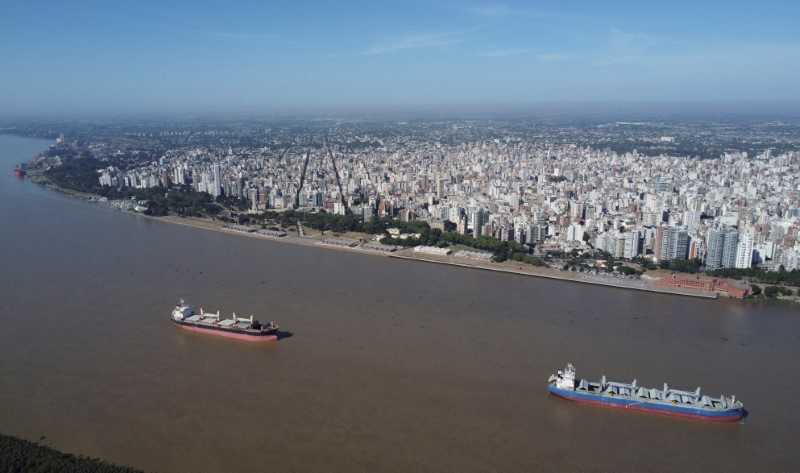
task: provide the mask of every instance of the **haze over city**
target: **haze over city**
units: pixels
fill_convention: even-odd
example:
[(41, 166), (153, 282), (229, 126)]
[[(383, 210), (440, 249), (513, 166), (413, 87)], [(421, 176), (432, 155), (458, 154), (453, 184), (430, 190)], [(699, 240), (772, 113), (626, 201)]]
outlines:
[(800, 4), (789, 1), (747, 2), (743, 3), (682, 1), (655, 4), (636, 2), (580, 2), (564, 5), (552, 2), (346, 2), (203, 2), (13, 2), (5, 6), (0, 21), (0, 59), (4, 72), (0, 78), (0, 116), (83, 115), (143, 113), (280, 113), (361, 110), (511, 108), (540, 103), (572, 103), (740, 101), (796, 104), (800, 97), (800, 43), (795, 30)]
[(796, 471), (800, 418), (793, 395), (800, 385), (800, 333), (800, 1), (555, 2), (511, 0), (311, 1), (6, 1), (0, 13), (0, 288), (0, 471), (211, 472), (274, 471)]

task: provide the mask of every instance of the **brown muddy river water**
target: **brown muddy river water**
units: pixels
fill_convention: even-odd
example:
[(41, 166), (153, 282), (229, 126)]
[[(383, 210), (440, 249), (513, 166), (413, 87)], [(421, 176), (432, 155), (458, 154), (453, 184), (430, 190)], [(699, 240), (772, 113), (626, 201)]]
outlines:
[[(46, 148), (49, 142), (2, 136), (0, 144), (0, 431), (67, 451), (153, 471), (399, 471), (797, 471), (798, 462), (800, 367), (800, 308), (793, 304), (706, 300), (599, 287), (300, 246), (197, 229), (142, 218), (54, 193), (13, 177), (13, 166)], [(632, 381), (650, 387), (701, 388), (714, 396), (736, 394), (750, 414), (743, 423), (709, 424), (580, 405), (547, 394), (547, 376), (572, 361), (581, 377)], [(207, 310), (242, 313), (277, 322), (288, 334), (275, 344), (256, 344), (182, 331), (167, 320), (179, 297)]]

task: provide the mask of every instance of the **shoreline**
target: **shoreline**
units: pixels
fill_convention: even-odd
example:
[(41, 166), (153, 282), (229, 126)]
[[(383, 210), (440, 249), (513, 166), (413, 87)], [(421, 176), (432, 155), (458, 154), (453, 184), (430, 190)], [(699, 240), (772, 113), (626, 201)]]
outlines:
[(42, 436), (38, 442), (0, 432), (0, 451), (7, 457), (0, 460), (0, 466), (10, 469), (3, 471), (86, 471), (116, 473), (143, 473), (142, 470), (120, 465), (98, 458), (94, 458), (76, 453), (68, 453), (41, 443), (46, 437)]
[[(487, 263), (460, 261), (445, 261), (433, 259), (428, 255), (424, 257), (417, 257), (399, 254), (390, 254), (389, 258), (394, 258), (455, 266), (490, 271), (555, 280), (565, 282), (578, 283), (627, 290), (633, 290), (707, 299), (717, 299), (718, 295), (714, 293), (683, 291), (656, 286), (640, 280), (626, 280), (614, 276), (600, 276), (583, 273), (576, 273), (532, 267), (536, 270), (531, 270), (523, 265), (514, 265), (518, 268), (503, 267), (499, 265), (504, 263)], [(618, 281), (604, 280), (600, 278), (619, 279)], [(628, 281), (628, 284), (619, 284), (624, 281)]]
[(716, 299), (720, 298), (716, 292), (696, 291), (657, 286), (651, 282), (640, 279), (624, 279), (618, 276), (573, 272), (529, 265), (511, 261), (499, 262), (483, 262), (452, 256), (416, 255), (411, 248), (400, 248), (390, 253), (375, 251), (361, 248), (359, 241), (352, 240), (357, 246), (349, 247), (324, 244), (323, 238), (346, 238), (346, 236), (322, 235), (301, 236), (288, 234), (283, 237), (269, 237), (261, 235), (256, 232), (250, 233), (232, 230), (226, 227), (234, 224), (208, 219), (171, 215), (156, 217), (133, 211), (123, 209), (115, 205), (116, 201), (100, 201), (98, 196), (61, 188), (36, 172), (30, 182), (51, 190), (92, 203), (119, 210), (127, 214), (152, 220), (263, 240), (295, 245), (312, 246), (321, 248), (391, 258), (497, 272), (522, 276), (544, 278), (558, 281), (593, 285), (611, 288), (631, 290), (705, 299)]
[[(501, 263), (476, 261), (452, 256), (438, 257), (432, 255), (416, 256), (411, 248), (400, 248), (394, 252), (388, 253), (364, 249), (354, 240), (357, 245), (353, 247), (330, 245), (323, 243), (322, 235), (304, 236), (286, 234), (284, 237), (268, 237), (255, 233), (246, 233), (226, 228), (230, 223), (189, 217), (170, 216), (154, 217), (135, 212), (119, 209), (123, 212), (155, 221), (162, 221), (194, 228), (220, 232), (232, 235), (279, 243), (318, 247), (327, 250), (350, 252), (359, 254), (436, 264), (440, 264), (470, 269), (483, 270), (522, 276), (542, 278), (564, 282), (585, 284), (612, 288), (707, 299), (719, 299), (718, 293), (683, 290), (661, 287), (640, 279), (630, 280), (615, 276), (595, 275), (586, 273), (572, 272), (532, 266), (509, 261)], [(344, 238), (331, 235), (330, 238)]]

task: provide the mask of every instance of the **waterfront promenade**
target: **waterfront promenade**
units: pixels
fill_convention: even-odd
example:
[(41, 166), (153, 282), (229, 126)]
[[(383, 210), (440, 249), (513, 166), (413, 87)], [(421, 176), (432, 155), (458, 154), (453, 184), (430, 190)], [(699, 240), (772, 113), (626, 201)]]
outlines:
[[(158, 217), (148, 216), (138, 212), (121, 209), (118, 201), (100, 201), (97, 196), (73, 191), (59, 187), (35, 174), (32, 180), (41, 186), (81, 199), (116, 208), (138, 217), (178, 224), (208, 230), (218, 231), (245, 237), (298, 245), (323, 247), (330, 250), (355, 252), (372, 255), (491, 271), (609, 287), (711, 299), (719, 298), (717, 292), (662, 286), (655, 284), (663, 275), (645, 279), (609, 274), (571, 271), (525, 264), (514, 261), (507, 261), (499, 263), (492, 261), (481, 261), (449, 255), (445, 256), (415, 253), (411, 248), (399, 249), (394, 252), (379, 252), (363, 248), (361, 244), (350, 246), (339, 246), (324, 244), (323, 240), (330, 238), (333, 234), (309, 234), (307, 229), (302, 236), (289, 234), (280, 238), (266, 237), (255, 232), (249, 233), (231, 230), (228, 222), (206, 218), (182, 217), (173, 215)], [(344, 238), (351, 237), (356, 244), (359, 240), (368, 241), (372, 235), (362, 234), (346, 234)]]
[[(598, 273), (596, 274), (534, 266), (513, 261), (498, 262), (469, 259), (451, 255), (443, 256), (416, 253), (412, 248), (399, 249), (392, 253), (378, 252), (364, 248), (359, 244), (352, 246), (337, 246), (325, 244), (322, 241), (332, 236), (319, 234), (302, 236), (288, 234), (282, 238), (266, 237), (255, 232), (251, 233), (229, 230), (229, 223), (216, 220), (176, 216), (152, 217), (136, 212), (128, 212), (135, 216), (208, 230), (219, 231), (242, 237), (253, 238), (273, 242), (318, 247), (338, 251), (354, 252), (376, 256), (455, 266), (466, 268), (500, 272), (524, 276), (545, 278), (569, 282), (596, 285), (617, 288), (711, 299), (718, 298), (717, 292), (701, 291), (693, 291), (688, 289), (665, 287), (654, 284), (657, 279), (642, 279), (616, 275)], [(355, 244), (358, 238), (351, 235), (344, 235), (352, 237)], [(359, 234), (361, 238), (365, 239), (370, 236)]]

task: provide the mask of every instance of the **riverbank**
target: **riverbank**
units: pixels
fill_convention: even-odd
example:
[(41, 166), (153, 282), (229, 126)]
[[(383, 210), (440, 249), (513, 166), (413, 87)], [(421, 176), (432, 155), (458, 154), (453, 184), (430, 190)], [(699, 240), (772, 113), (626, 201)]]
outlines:
[(76, 191), (58, 186), (47, 178), (42, 170), (29, 168), (26, 171), (26, 178), (31, 182), (48, 189), (70, 196), (89, 201), (100, 199), (100, 196), (88, 193)]
[[(123, 209), (119, 201), (106, 201), (95, 195), (78, 192), (62, 188), (54, 184), (40, 173), (35, 173), (28, 177), (33, 182), (49, 189), (74, 197), (115, 208), (138, 217), (161, 221), (208, 230), (224, 232), (238, 236), (298, 245), (323, 247), (329, 249), (430, 263), (507, 273), (518, 275), (551, 279), (568, 282), (596, 285), (621, 289), (626, 289), (708, 299), (716, 299), (720, 295), (716, 292), (664, 286), (655, 284), (660, 279), (669, 275), (645, 279), (613, 274), (572, 271), (530, 265), (512, 261), (497, 262), (472, 260), (451, 255), (443, 256), (426, 254), (422, 255), (409, 248), (400, 248), (393, 252), (382, 252), (363, 248), (362, 243), (370, 240), (371, 235), (350, 233), (342, 235), (324, 234), (306, 230), (303, 236), (287, 234), (281, 237), (265, 236), (256, 232), (243, 232), (230, 229), (231, 223), (210, 218), (184, 217), (173, 215), (157, 217), (146, 215), (140, 212)], [(344, 239), (352, 241), (353, 246), (343, 246), (324, 243), (325, 239)]]
[(103, 460), (63, 453), (52, 448), (12, 436), (0, 434), (0, 472), (27, 472), (31, 471), (66, 472), (127, 473), (139, 473), (140, 470), (116, 465)]
[[(500, 272), (524, 276), (544, 278), (568, 282), (596, 285), (615, 288), (710, 299), (718, 299), (718, 294), (714, 292), (690, 290), (657, 286), (654, 280), (637, 279), (624, 276), (586, 273), (575, 271), (568, 271), (522, 264), (514, 261), (496, 262), (486, 262), (453, 256), (421, 255), (410, 248), (402, 248), (390, 253), (376, 251), (363, 248), (358, 240), (366, 240), (370, 235), (347, 234), (340, 236), (318, 234), (302, 236), (288, 234), (282, 237), (274, 237), (264, 236), (256, 232), (248, 233), (229, 229), (230, 223), (209, 219), (173, 216), (154, 217), (135, 212), (125, 211), (139, 217), (236, 235), (242, 237), (253, 238), (272, 242), (321, 247), (332, 250), (358, 253), (375, 256), (454, 266), (466, 268)], [(328, 238), (345, 239), (352, 241), (354, 246), (340, 246), (327, 244), (323, 241)]]
[[(148, 471), (251, 471), (256, 464), (278, 471), (361, 470), (522, 471), (586, 467), (582, 457), (565, 465), (564, 451), (591, 459), (602, 449), (604, 466), (621, 470), (653, 461), (673, 470), (759, 471), (767, 457), (772, 469), (791, 471), (791, 439), (772, 435), (800, 424), (785, 396), (766, 396), (757, 380), (767, 378), (787, 383), (781, 391), (793, 390), (795, 381), (784, 374), (800, 364), (794, 357), (800, 325), (796, 306), (778, 303), (710, 301), (564, 283), (430, 264), (261, 242), (139, 218), (50, 192), (4, 173), (4, 261), (5, 317), (0, 336), (3, 410), (1, 431), (58, 449)], [(700, 428), (659, 418), (586, 410), (558, 401), (542, 389), (548, 375), (568, 361), (586, 372), (657, 385), (662, 382), (719, 393), (735, 393), (753, 415), (745, 426)], [(273, 319), (294, 334), (277, 345), (259, 346), (176, 331), (166, 319), (180, 296), (200, 305)], [(625, 438), (607, 439), (608, 428), (622, 425)], [(660, 449), (647, 448), (654, 431), (664, 438)], [(618, 453), (620, 441), (631, 447)], [(529, 442), (533, 437), (556, 442)]]
[(573, 271), (567, 271), (538, 267), (511, 262), (496, 263), (467, 260), (450, 256), (440, 257), (429, 255), (422, 257), (411, 254), (398, 253), (389, 256), (393, 258), (407, 259), (436, 264), (444, 264), (477, 269), (515, 274), (519, 275), (552, 279), (569, 282), (604, 286), (620, 289), (629, 289), (648, 292), (655, 292), (675, 295), (713, 299), (718, 297), (716, 293), (681, 290), (656, 286), (648, 281), (637, 279), (630, 279), (624, 276), (584, 273)]

